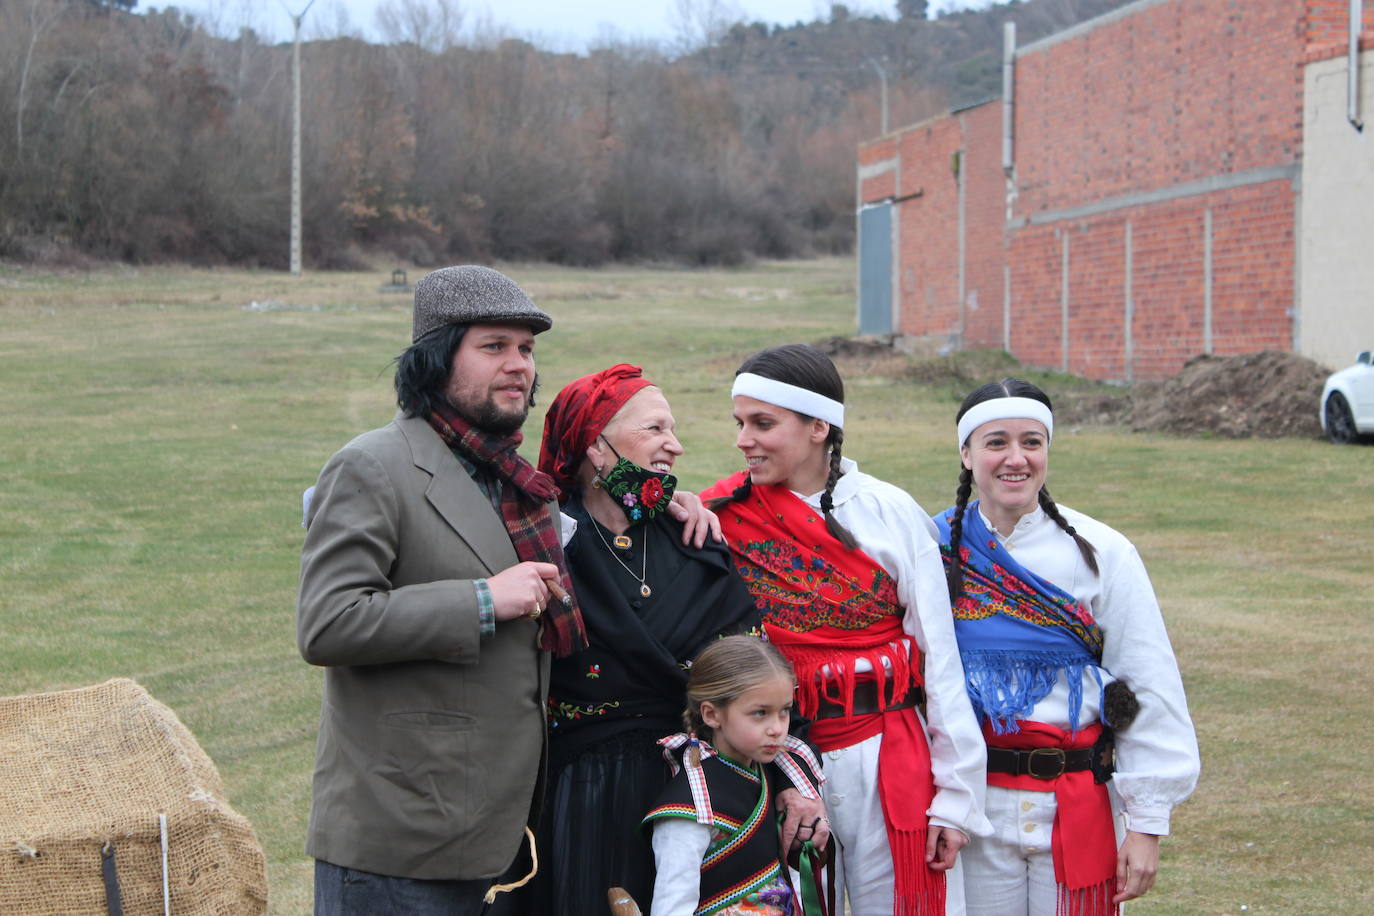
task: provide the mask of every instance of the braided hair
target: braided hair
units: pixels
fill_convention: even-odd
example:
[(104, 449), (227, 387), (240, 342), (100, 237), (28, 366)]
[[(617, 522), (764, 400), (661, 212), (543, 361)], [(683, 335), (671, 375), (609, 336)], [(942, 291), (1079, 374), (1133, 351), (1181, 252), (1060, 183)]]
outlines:
[[(815, 347), (802, 344), (788, 344), (764, 349), (746, 359), (735, 374), (750, 373), (809, 390), (840, 403), (844, 401), (843, 381), (830, 358)], [(843, 432), (839, 426), (831, 424), (824, 444), (829, 449), (829, 470), (820, 503), (828, 532), (850, 550), (858, 544), (852, 535), (833, 515), (833, 491), (843, 472), (841, 468)], [(747, 498), (752, 488), (752, 478), (746, 474), (745, 481), (729, 495), (711, 500), (707, 506), (716, 511), (731, 503)], [(808, 423), (813, 417), (792, 411)]]
[[(962, 540), (963, 517), (973, 490), (973, 472), (961, 464), (953, 518), (950, 523), (950, 562), (947, 569), (947, 581), (951, 602), (961, 596), (963, 588), (963, 562), (958, 547)], [(1034, 399), (1052, 410), (1052, 404), (1047, 394), (1030, 382), (1013, 378), (1005, 378), (1000, 381), (986, 384), (976, 389), (965, 398), (956, 414), (956, 423), (974, 406), (985, 401), (1006, 397), (1018, 397)], [(1050, 519), (1074, 540), (1085, 562), (1095, 575), (1100, 573), (1095, 550), (1092, 544), (1075, 530), (1062, 515), (1046, 487), (1042, 486), (1038, 494), (1039, 505)]]

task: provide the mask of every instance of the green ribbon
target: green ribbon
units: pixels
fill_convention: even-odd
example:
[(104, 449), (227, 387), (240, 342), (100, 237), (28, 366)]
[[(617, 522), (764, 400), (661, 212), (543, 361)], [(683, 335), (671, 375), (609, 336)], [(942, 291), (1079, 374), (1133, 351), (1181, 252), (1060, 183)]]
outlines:
[(831, 916), (822, 897), (822, 874), (824, 866), (824, 856), (809, 839), (802, 843), (799, 856), (800, 890), (802, 913), (806, 916)]

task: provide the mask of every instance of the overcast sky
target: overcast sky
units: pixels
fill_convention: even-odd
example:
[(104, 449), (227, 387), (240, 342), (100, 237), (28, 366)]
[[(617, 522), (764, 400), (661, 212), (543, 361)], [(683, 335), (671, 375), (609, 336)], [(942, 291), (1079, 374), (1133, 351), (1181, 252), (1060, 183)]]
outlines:
[[(674, 0), (598, 0), (589, 3), (576, 0), (459, 0), (455, 5), (465, 12), (465, 26), (483, 20), (505, 31), (555, 50), (579, 51), (612, 29), (620, 39), (670, 41), (677, 36)], [(194, 14), (217, 33), (229, 36), (237, 34), (240, 26), (248, 25), (268, 39), (285, 40), (292, 36), (289, 10), (299, 12), (310, 0), (179, 0), (175, 3), (144, 0), (135, 9), (142, 11), (174, 5)], [(355, 34), (377, 39), (373, 14), (385, 0), (315, 0), (303, 24), (303, 36)], [(830, 0), (723, 0), (743, 10), (745, 20), (788, 25), (828, 17)], [(894, 15), (896, 0), (852, 0), (847, 4), (853, 13)], [(986, 6), (990, 0), (931, 0), (931, 11)]]

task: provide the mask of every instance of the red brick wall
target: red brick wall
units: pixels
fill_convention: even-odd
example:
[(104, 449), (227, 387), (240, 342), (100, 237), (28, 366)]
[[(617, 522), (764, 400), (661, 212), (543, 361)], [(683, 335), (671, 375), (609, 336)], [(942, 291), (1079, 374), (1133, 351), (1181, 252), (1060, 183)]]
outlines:
[[(894, 196), (896, 192), (896, 171), (885, 171), (868, 179), (861, 179), (859, 183), (859, 197), (861, 202), (871, 202)], [(888, 137), (880, 140), (865, 144), (860, 147), (858, 162), (860, 169), (885, 162), (896, 157), (897, 145), (895, 138)]]
[(1117, 18), (1078, 36), (1018, 55), (1016, 65), (1017, 214), (1057, 209), (1137, 191), (1161, 188), (1215, 174), (1296, 161), (1301, 135), (1302, 0), (1174, 0)]
[[(1064, 361), (1061, 319), (1062, 263), (1056, 258), (1047, 272), (1046, 250), (1061, 256), (1065, 238), (1069, 246), (1069, 371), (1098, 378), (1159, 378), (1175, 374), (1187, 359), (1206, 350), (1205, 211), (1212, 209), (1212, 352), (1223, 354), (1292, 346), (1296, 201), (1291, 179), (1241, 185), (1222, 192), (1179, 194), (1195, 181), (1235, 179), (1249, 170), (1297, 166), (1300, 157), (1306, 0), (1174, 0), (1111, 18), (1079, 35), (1019, 53), (1016, 64), (1016, 199), (1012, 217), (1045, 221), (1007, 232), (1014, 324), (1025, 314), (1042, 326), (1013, 335), (1013, 354), (1030, 365), (1061, 366)], [(1131, 297), (1135, 311), (1127, 364), (1125, 235), (1128, 220), (1132, 239)], [(1054, 220), (1055, 212), (1087, 205), (1104, 209), (1088, 217)], [(1151, 203), (1137, 202), (1150, 193), (1163, 198)]]
[[(1185, 361), (1206, 349), (1205, 229), (1207, 209), (1212, 213), (1212, 352), (1228, 354), (1291, 348), (1291, 323), (1286, 310), (1293, 296), (1293, 226), (1297, 201), (1290, 181), (1284, 180), (1153, 205), (1128, 208), (1092, 219), (1026, 227), (1018, 233), (1012, 267), (1013, 353), (1026, 364), (1055, 368), (1063, 366), (1062, 325), (1063, 245), (1069, 240), (1069, 371), (1094, 378), (1161, 378), (1175, 374)], [(1131, 365), (1127, 366), (1126, 235), (1128, 222), (1131, 236)]]
[(945, 117), (904, 133), (900, 136), (901, 176), (902, 195), (920, 194), (897, 203), (896, 220), (899, 233), (899, 325), (905, 334), (941, 337), (958, 332), (958, 184), (951, 157), (961, 148), (958, 117)]
[[(1308, 12), (1305, 37), (1307, 42), (1306, 61), (1314, 61), (1347, 54), (1348, 45), (1349, 0), (1307, 0)], [(1366, 49), (1374, 45), (1374, 3), (1365, 0), (1362, 12), (1361, 46)]]
[[(1010, 351), (1027, 365), (1058, 368), (1066, 363), (1063, 329), (1064, 245), (1068, 245), (1068, 369), (1090, 377), (1150, 379), (1174, 375), (1186, 360), (1206, 350), (1206, 218), (1211, 211), (1211, 352), (1224, 354), (1291, 348), (1296, 287), (1296, 173), (1301, 160), (1302, 68), (1312, 55), (1345, 45), (1346, 0), (1173, 0), (1112, 13), (1079, 32), (1021, 50), (1016, 60), (1015, 193), (1008, 221), (1005, 178), (1001, 169), (1001, 105), (998, 101), (914, 126), (861, 149), (860, 162), (899, 156), (900, 178), (880, 175), (860, 188), (863, 199), (922, 193), (898, 204), (901, 332), (987, 348), (1003, 346), (1004, 269), (1009, 280)], [(949, 157), (962, 149), (965, 186), (965, 298), (958, 298), (958, 188)], [(1365, 8), (1366, 40), (1374, 42), (1374, 1)], [(1134, 316), (1127, 334), (1127, 282)], [(1125, 273), (1129, 224), (1132, 271)], [(1203, 191), (1199, 181), (1232, 186)]]
[[(894, 222), (899, 237), (897, 298), (900, 330), (905, 334), (944, 340), (959, 339), (962, 328), (965, 339), (977, 339), (976, 346), (1001, 347), (1005, 183), (1000, 172), (1001, 105), (994, 102), (910, 127), (898, 135), (861, 146), (860, 167), (900, 156), (900, 177), (888, 172), (860, 182), (860, 199), (865, 203), (896, 196)], [(959, 298), (958, 173), (955, 169), (956, 155), (965, 180), (965, 297), (962, 311)]]
[(1002, 106), (998, 101), (960, 113), (964, 145), (966, 230), (965, 333), (965, 346), (999, 348), (1003, 346), (1003, 293), (1006, 256), (1004, 236), (1006, 181), (1001, 169)]

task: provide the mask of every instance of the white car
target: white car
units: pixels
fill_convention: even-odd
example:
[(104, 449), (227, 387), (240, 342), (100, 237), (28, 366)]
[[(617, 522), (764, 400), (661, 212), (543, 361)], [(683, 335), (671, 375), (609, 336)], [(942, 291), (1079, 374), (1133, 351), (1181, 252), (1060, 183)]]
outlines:
[(1331, 442), (1339, 444), (1354, 442), (1362, 435), (1374, 434), (1374, 367), (1371, 363), (1371, 350), (1358, 353), (1355, 365), (1334, 373), (1328, 378), (1322, 391), (1320, 417), (1323, 428)]

